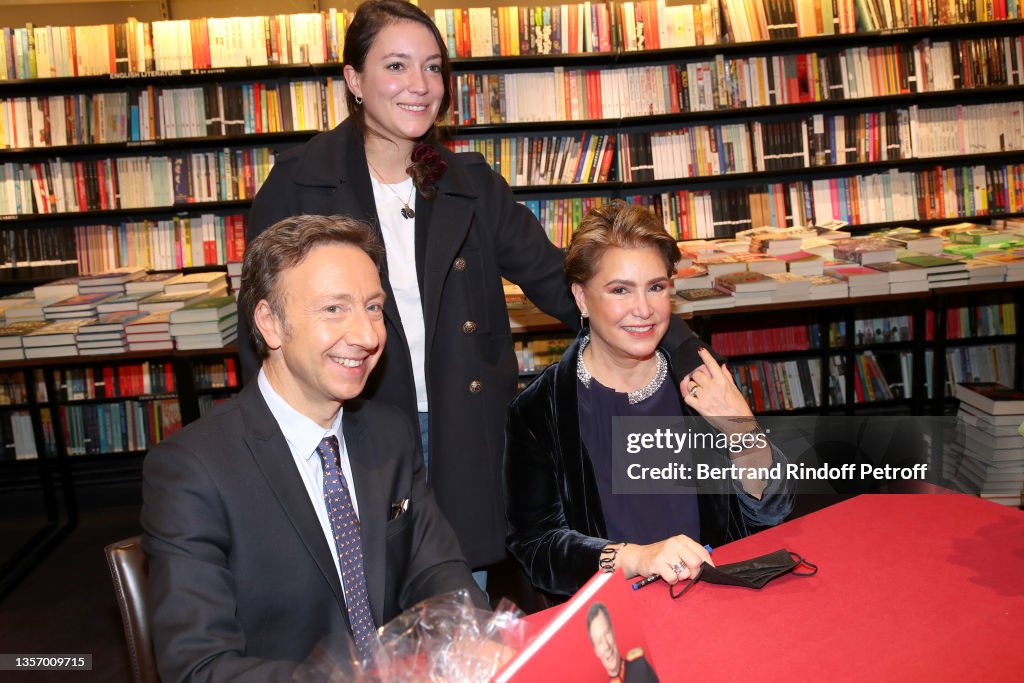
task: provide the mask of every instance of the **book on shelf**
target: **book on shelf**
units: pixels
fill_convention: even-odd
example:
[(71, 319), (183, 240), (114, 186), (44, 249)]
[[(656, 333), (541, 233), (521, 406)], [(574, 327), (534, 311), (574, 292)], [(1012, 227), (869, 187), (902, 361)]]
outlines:
[(151, 313), (162, 311), (172, 311), (205, 298), (220, 296), (226, 291), (226, 286), (222, 283), (218, 289), (210, 291), (190, 291), (175, 293), (160, 293), (151, 295), (139, 302), (139, 311)]
[(49, 323), (42, 321), (27, 321), (25, 322), (10, 322), (0, 325), (0, 349), (21, 348), (23, 337), (44, 327)]
[(693, 311), (723, 308), (730, 308), (736, 306), (736, 300), (732, 297), (730, 293), (713, 288), (697, 288), (695, 289), (678, 290), (677, 295), (683, 300), (690, 303)]
[(69, 298), (79, 294), (79, 284), (80, 278), (76, 276), (57, 280), (41, 285), (35, 286), (33, 289), (35, 300), (45, 302), (51, 302)]
[[(65, 346), (69, 345), (73, 348), (76, 340), (76, 336), (81, 327), (93, 321), (90, 317), (85, 319), (69, 319), (49, 323), (38, 329), (26, 334), (23, 338), (23, 344), (26, 349), (37, 347), (46, 347)], [(74, 350), (69, 354), (74, 356)]]
[(134, 312), (138, 311), (139, 302), (152, 295), (152, 292), (143, 292), (127, 293), (120, 295), (116, 295), (97, 303), (96, 309), (97, 313), (101, 316), (115, 313)]
[(38, 458), (38, 453), (31, 415), (24, 411), (13, 411), (0, 415), (0, 460), (26, 460)]
[(146, 275), (127, 283), (125, 287), (127, 294), (131, 294), (144, 293), (149, 294), (163, 292), (166, 284), (175, 278), (179, 274), (175, 273), (162, 272), (160, 273), (153, 273)]
[(174, 337), (174, 342), (179, 350), (214, 349), (222, 348), (233, 342), (237, 336), (237, 327), (233, 326), (219, 332), (206, 334), (188, 334)]
[(194, 292), (210, 292), (222, 288), (226, 289), (227, 283), (225, 273), (221, 272), (197, 272), (193, 273), (182, 274), (166, 282), (163, 290), (165, 294), (189, 293)]
[(164, 310), (159, 312), (149, 313), (144, 315), (125, 324), (125, 330), (128, 335), (147, 334), (155, 332), (159, 332), (168, 333), (170, 324), (169, 317), (172, 310)]
[(999, 283), (1006, 281), (1007, 267), (1003, 264), (993, 262), (980, 259), (965, 259), (963, 263), (968, 274), (969, 283), (973, 285), (976, 284)]
[(889, 293), (889, 281), (888, 274), (866, 266), (850, 265), (842, 263), (825, 267), (825, 274), (844, 281), (849, 285), (849, 296), (864, 296)]
[(756, 271), (744, 271), (723, 274), (715, 278), (715, 287), (723, 291), (743, 293), (748, 292), (774, 292), (777, 286), (777, 282), (767, 275)]
[(750, 272), (756, 272), (764, 274), (771, 273), (782, 273), (787, 271), (787, 263), (778, 258), (764, 253), (733, 253), (732, 256), (735, 261), (745, 266), (746, 270)]
[(147, 274), (144, 268), (127, 266), (127, 267), (118, 268), (105, 272), (88, 275), (84, 275), (79, 278), (79, 289), (115, 285), (121, 285), (121, 291), (124, 291), (124, 285), (128, 282), (138, 280)]
[(958, 418), (967, 424), (988, 430), (1017, 429), (1024, 420), (1019, 414), (993, 415), (968, 403), (961, 401), (957, 414)]
[(713, 284), (714, 279), (703, 265), (690, 265), (676, 270), (673, 276), (673, 285), (676, 290), (687, 289), (710, 288)]
[(215, 322), (233, 314), (237, 315), (237, 303), (233, 296), (220, 296), (200, 299), (172, 312), (169, 319), (172, 324), (180, 324), (198, 322)]
[(79, 338), (100, 334), (123, 333), (126, 325), (140, 319), (145, 315), (135, 311), (120, 311), (118, 312), (100, 314), (96, 319), (87, 323), (79, 328), (78, 333)]
[(174, 341), (169, 340), (157, 340), (135, 341), (129, 340), (129, 350), (134, 352), (141, 351), (153, 351), (174, 350)]
[(125, 353), (127, 350), (125, 338), (118, 340), (111, 340), (99, 342), (77, 342), (78, 355), (104, 355)]
[(1024, 393), (995, 382), (961, 382), (956, 385), (956, 398), (965, 403), (989, 415), (997, 416), (1012, 415), (1024, 415)]
[(201, 335), (224, 334), (230, 329), (236, 328), (238, 319), (237, 313), (231, 313), (220, 319), (195, 322), (181, 322), (177, 323), (172, 320), (170, 325), (169, 332), (171, 336), (176, 338), (193, 335)]
[(767, 275), (776, 285), (772, 298), (772, 302), (791, 302), (808, 300), (812, 283), (808, 277), (789, 272), (773, 273)]
[(809, 297), (810, 300), (816, 300), (834, 298), (844, 298), (849, 296), (849, 287), (847, 281), (827, 275), (813, 275), (808, 277), (810, 282)]
[(26, 347), (24, 350), (25, 358), (31, 359), (74, 357), (79, 353), (76, 344), (69, 344)]
[(80, 318), (95, 317), (97, 304), (111, 297), (110, 293), (100, 293), (78, 294), (65, 299), (59, 300), (43, 307), (44, 316), (49, 320), (55, 320), (63, 318)]

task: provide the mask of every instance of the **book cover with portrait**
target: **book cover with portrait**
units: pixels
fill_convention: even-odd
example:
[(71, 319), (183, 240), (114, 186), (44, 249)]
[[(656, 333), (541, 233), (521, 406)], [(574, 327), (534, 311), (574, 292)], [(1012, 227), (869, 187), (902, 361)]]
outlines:
[(540, 625), (525, 647), (495, 678), (496, 683), (548, 680), (567, 680), (598, 683), (617, 681), (624, 683), (648, 683), (658, 680), (656, 666), (646, 645), (635, 592), (620, 572), (608, 574), (599, 572), (566, 603), (559, 608), (551, 608), (554, 616)]

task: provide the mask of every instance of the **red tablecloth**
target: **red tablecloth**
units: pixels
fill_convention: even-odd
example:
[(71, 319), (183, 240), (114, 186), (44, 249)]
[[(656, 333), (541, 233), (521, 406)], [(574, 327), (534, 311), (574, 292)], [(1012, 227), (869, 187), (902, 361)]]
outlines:
[[(963, 495), (863, 495), (714, 550), (715, 564), (731, 563), (783, 548), (800, 553), (821, 568), (813, 578), (782, 577), (760, 591), (699, 583), (677, 602), (670, 599), (667, 586), (660, 581), (636, 592), (637, 608), (644, 616), (649, 652), (663, 683), (697, 677), (712, 680), (812, 680), (845, 681), (1024, 680), (1024, 513)], [(555, 609), (529, 617), (532, 626), (546, 622)]]

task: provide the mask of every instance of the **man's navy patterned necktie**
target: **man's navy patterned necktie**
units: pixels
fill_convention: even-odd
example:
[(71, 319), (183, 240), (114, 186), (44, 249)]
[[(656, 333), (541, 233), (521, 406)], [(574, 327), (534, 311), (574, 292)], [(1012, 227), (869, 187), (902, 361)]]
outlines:
[(316, 449), (321, 461), (324, 474), (323, 481), (324, 497), (334, 533), (336, 551), (338, 556), (349, 618), (357, 650), (362, 659), (368, 659), (372, 653), (372, 646), (377, 640), (376, 630), (370, 611), (364, 571), (359, 521), (354, 510), (345, 477), (338, 464), (339, 443), (336, 436), (331, 435), (324, 438)]

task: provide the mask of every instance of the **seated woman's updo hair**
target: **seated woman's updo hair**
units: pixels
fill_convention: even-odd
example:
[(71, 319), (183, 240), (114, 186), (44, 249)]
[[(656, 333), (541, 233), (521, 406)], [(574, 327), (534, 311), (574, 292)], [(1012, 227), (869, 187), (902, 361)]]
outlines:
[(646, 208), (616, 200), (590, 210), (581, 221), (571, 241), (564, 263), (564, 276), (567, 284), (585, 284), (593, 275), (605, 251), (614, 247), (630, 249), (652, 247), (658, 250), (665, 260), (666, 272), (670, 277), (681, 255), (675, 240), (665, 230), (661, 219)]

